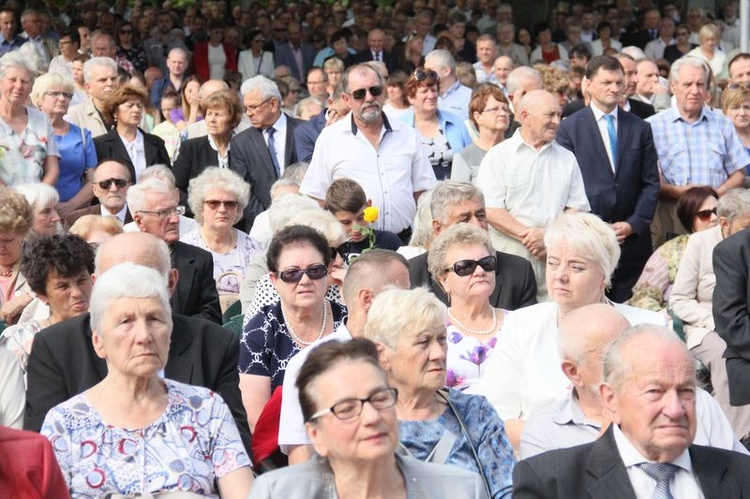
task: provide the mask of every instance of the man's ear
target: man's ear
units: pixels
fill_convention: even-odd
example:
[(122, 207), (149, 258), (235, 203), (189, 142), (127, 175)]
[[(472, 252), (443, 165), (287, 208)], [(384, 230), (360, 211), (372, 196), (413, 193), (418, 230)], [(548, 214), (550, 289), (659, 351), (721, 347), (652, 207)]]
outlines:
[(174, 292), (176, 288), (179, 278), (179, 271), (176, 269), (170, 269), (168, 276), (168, 283), (167, 281), (168, 289), (168, 294), (171, 296)]
[(140, 213), (137, 212), (133, 214), (132, 213), (133, 221), (136, 225), (139, 231), (145, 231), (142, 220), (142, 215), (141, 217)]
[(365, 313), (368, 313), (375, 295), (371, 290), (365, 288), (361, 288), (357, 294), (357, 298), (359, 305)]
[(563, 372), (570, 381), (576, 386), (580, 386), (580, 382), (581, 378), (578, 371), (578, 367), (575, 363), (568, 359), (564, 359), (561, 365), (561, 368)]
[(432, 229), (433, 233), (435, 236), (439, 235), (443, 228), (441, 222), (437, 220), (433, 219), (432, 222)]
[(607, 383), (602, 383), (599, 388), (600, 397), (604, 405), (605, 409), (609, 414), (611, 421), (616, 424), (620, 424), (621, 421), (619, 411), (619, 405), (612, 386)]

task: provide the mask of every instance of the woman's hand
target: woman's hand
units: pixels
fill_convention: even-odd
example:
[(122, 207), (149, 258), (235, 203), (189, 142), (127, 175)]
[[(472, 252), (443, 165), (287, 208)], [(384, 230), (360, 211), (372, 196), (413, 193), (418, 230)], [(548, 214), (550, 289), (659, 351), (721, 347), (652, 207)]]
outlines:
[(8, 325), (14, 325), (20, 316), (24, 308), (30, 303), (32, 299), (31, 295), (29, 293), (17, 296), (3, 304), (3, 305), (0, 309), (0, 320), (3, 320)]

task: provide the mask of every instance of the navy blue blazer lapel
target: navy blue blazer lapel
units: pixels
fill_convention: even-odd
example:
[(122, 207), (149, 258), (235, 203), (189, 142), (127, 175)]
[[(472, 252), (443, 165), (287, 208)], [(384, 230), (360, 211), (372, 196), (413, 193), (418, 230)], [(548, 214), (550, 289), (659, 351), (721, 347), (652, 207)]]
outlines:
[(596, 155), (596, 163), (602, 165), (608, 172), (614, 176), (609, 158), (607, 154), (605, 145), (592, 109), (588, 105), (586, 109), (586, 120), (591, 131), (595, 138), (592, 138), (592, 146), (589, 154)]
[(732, 481), (724, 479), (727, 471), (727, 463), (719, 456), (713, 454), (710, 458), (701, 452), (699, 447), (691, 446), (689, 450), (694, 473), (698, 478), (699, 483), (705, 497), (741, 497), (740, 490), (734, 490)]
[(630, 126), (631, 116), (627, 112), (620, 108), (618, 108), (618, 115), (617, 119), (618, 123), (617, 132), (618, 156), (616, 160), (616, 164), (617, 166), (615, 176), (619, 173), (620, 169), (623, 165), (622, 163), (623, 153), (628, 147), (631, 142), (631, 136), (634, 127)]
[(297, 121), (293, 118), (287, 115), (286, 139), (285, 158), (285, 162), (284, 167), (288, 166), (295, 162), (296, 154), (294, 143), (294, 130), (297, 125)]
[(611, 427), (593, 445), (586, 464), (587, 473), (592, 476), (592, 484), (587, 488), (588, 497), (595, 498), (607, 497), (609, 499), (636, 499), (635, 493), (615, 443), (613, 431)]
[(263, 166), (262, 167), (271, 178), (277, 178), (275, 170), (268, 147), (263, 136), (263, 132), (261, 129), (253, 128), (253, 132), (250, 134), (253, 141), (253, 144), (257, 151), (256, 159), (260, 160), (261, 165), (253, 165), (253, 167)]

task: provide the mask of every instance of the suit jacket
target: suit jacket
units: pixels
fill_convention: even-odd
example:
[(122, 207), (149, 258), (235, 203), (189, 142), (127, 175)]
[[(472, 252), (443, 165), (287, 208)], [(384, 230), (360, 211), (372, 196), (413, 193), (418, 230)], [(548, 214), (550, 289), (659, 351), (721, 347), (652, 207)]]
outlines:
[[(645, 120), (647, 118), (655, 114), (655, 109), (652, 105), (633, 98), (627, 98), (631, 108), (630, 112), (640, 118)], [(562, 117), (567, 118), (576, 112), (585, 108), (586, 107), (582, 98), (569, 103), (563, 108)]]
[[(180, 145), (179, 153), (174, 162), (173, 168), (173, 172), (175, 176), (176, 186), (180, 191), (180, 204), (187, 207), (187, 193), (189, 181), (197, 176), (210, 166), (219, 166), (218, 152), (211, 147), (208, 136), (204, 136), (183, 141)], [(231, 157), (231, 151), (227, 154)]]
[[(449, 497), (453, 499), (489, 499), (479, 476), (458, 467), (421, 462), (413, 458), (396, 455), (396, 462), (404, 477), (408, 498), (430, 498)], [(311, 499), (333, 499), (337, 498), (334, 473), (325, 459), (316, 456), (304, 463), (279, 469), (259, 476), (254, 484), (248, 499), (298, 498), (303, 497)]]
[[(535, 304), (537, 291), (535, 275), (530, 263), (525, 258), (497, 251), (496, 254), (497, 262), (495, 287), (489, 299), (491, 306), (508, 310), (513, 310)], [(409, 260), (409, 270), (412, 289), (421, 286), (425, 286), (445, 304), (449, 306), (451, 302), (440, 285), (432, 279), (428, 270), (427, 259), (429, 253), (425, 253)]]
[[(260, 129), (252, 127), (234, 136), (231, 142), (230, 148), (232, 152), (229, 165), (231, 170), (237, 173), (252, 186), (251, 199), (244, 211), (245, 232), (249, 233), (256, 216), (267, 209), (271, 205), (270, 187), (278, 178), (274, 168), (270, 153)], [(301, 122), (287, 115), (286, 142), (284, 167), (298, 161), (296, 152), (294, 135), (295, 129)]]
[[(652, 40), (649, 31), (646, 29), (635, 31), (636, 32), (627, 33), (622, 36), (622, 47), (635, 46), (643, 50), (648, 43), (648, 42)], [(657, 39), (658, 37), (658, 29), (657, 31)]]
[(727, 344), (727, 349), (724, 354), (729, 384), (730, 403), (737, 406), (750, 404), (750, 230), (743, 230), (719, 243), (715, 248), (713, 254), (713, 265), (716, 282), (713, 297), (713, 314), (716, 332)]
[(222, 324), (222, 318), (219, 299), (213, 274), (214, 265), (212, 255), (206, 250), (178, 241), (171, 245), (173, 268), (177, 269), (179, 274), (177, 286), (171, 298), (173, 312), (184, 315), (206, 319), (218, 324)]
[[(64, 219), (64, 223), (66, 227), (70, 227), (80, 218), (86, 215), (101, 215), (101, 205), (97, 203), (74, 211), (68, 214)], [(123, 225), (127, 224), (133, 221), (132, 217), (129, 210), (126, 210), (124, 223)]]
[(299, 74), (299, 72), (292, 48), (291, 44), (287, 42), (276, 46), (274, 56), (276, 66), (284, 65), (290, 68), (291, 74), (300, 82), (305, 82), (307, 71), (312, 68), (315, 57), (315, 51), (314, 47), (306, 43), (302, 43), (300, 46), (302, 53), (303, 68), (304, 74)]
[(0, 475), (0, 497), (37, 499), (52, 498), (66, 498), (70, 497), (67, 484), (55, 456), (51, 443), (44, 437), (36, 433), (12, 429), (0, 426), (0, 460), (3, 464), (3, 469)]
[[(396, 58), (390, 53), (383, 50), (381, 52), (382, 61), (390, 73), (398, 69), (398, 64)], [(368, 48), (359, 52), (352, 57), (352, 63), (357, 64), (372, 61), (373, 59), (372, 51)]]
[[(100, 162), (110, 159), (117, 160), (128, 167), (133, 183), (137, 181), (135, 168), (121, 139), (115, 127), (104, 135), (96, 137), (94, 141), (96, 152)], [(171, 167), (171, 162), (165, 146), (164, 140), (157, 136), (140, 130), (143, 135), (144, 141), (144, 150), (147, 167), (156, 164), (161, 164)]]
[(294, 134), (295, 140), (295, 148), (298, 161), (307, 162), (311, 161), (316, 141), (326, 124), (326, 109), (323, 109), (318, 115), (305, 122), (296, 127)]
[[(93, 347), (89, 313), (48, 327), (35, 335), (27, 369), (28, 384), (24, 428), (38, 432), (49, 409), (87, 390), (103, 380), (107, 373), (106, 362), (96, 355)], [(173, 327), (168, 358), (164, 371), (165, 377), (179, 382), (206, 387), (220, 394), (228, 406), (236, 422), (247, 451), (250, 452), (250, 433), (239, 389), (239, 377), (237, 369), (239, 354), (239, 341), (237, 336), (230, 331), (203, 319), (173, 314)]]
[[(210, 79), (210, 72), (208, 56), (208, 41), (195, 42), (193, 57), (193, 64), (196, 75), (204, 82)], [(228, 71), (237, 71), (237, 54), (235, 48), (228, 44), (224, 43), (222, 45), (226, 57), (225, 68)]]
[[(611, 427), (602, 437), (592, 443), (575, 447), (550, 451), (518, 462), (513, 473), (514, 499), (535, 498), (577, 498), (636, 499), (635, 493), (615, 443), (613, 431)], [(692, 445), (689, 450), (694, 472), (705, 497), (710, 498), (738, 498), (750, 496), (750, 457), (739, 453), (716, 448)]]
[(99, 137), (108, 133), (110, 127), (103, 121), (99, 112), (94, 105), (92, 98), (88, 98), (80, 103), (70, 107), (68, 114), (68, 119), (74, 124), (81, 128), (85, 128), (89, 130), (93, 138)]

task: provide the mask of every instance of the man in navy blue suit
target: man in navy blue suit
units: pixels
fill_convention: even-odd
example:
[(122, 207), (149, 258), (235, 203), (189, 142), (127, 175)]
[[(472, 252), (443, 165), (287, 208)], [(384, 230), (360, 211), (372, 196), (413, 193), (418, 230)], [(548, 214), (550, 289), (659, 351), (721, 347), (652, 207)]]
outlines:
[(641, 119), (619, 107), (624, 91), (624, 71), (618, 59), (607, 56), (597, 56), (590, 61), (586, 69), (586, 90), (591, 98), (590, 106), (562, 121), (557, 134), (557, 142), (574, 153), (581, 170), (587, 195), (592, 211), (613, 227), (623, 252), (607, 296), (615, 302), (622, 302), (631, 297), (632, 289), (652, 252), (650, 225), (654, 215), (660, 184), (657, 162), (657, 155), (650, 126)]

